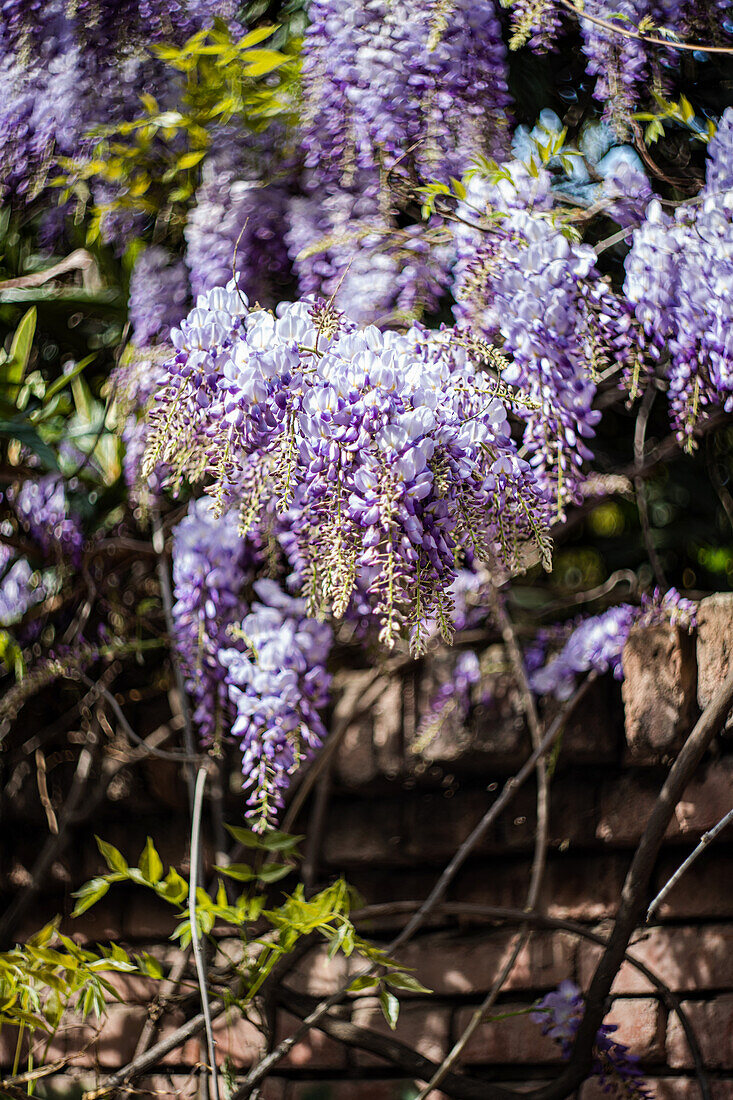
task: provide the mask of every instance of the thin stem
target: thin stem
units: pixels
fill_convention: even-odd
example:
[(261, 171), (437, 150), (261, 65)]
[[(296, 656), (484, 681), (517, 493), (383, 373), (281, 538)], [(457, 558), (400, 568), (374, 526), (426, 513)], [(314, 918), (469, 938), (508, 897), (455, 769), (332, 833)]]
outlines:
[(204, 765), (199, 769), (196, 779), (193, 808), (191, 838), (189, 900), (189, 912), (192, 944), (198, 980), (206, 1034), (212, 1082), (215, 1100), (220, 1100), (216, 1055), (207, 985), (206, 962), (197, 924), (196, 903), (197, 885), (200, 863), (200, 838), (203, 801), (206, 782), (208, 774), (208, 766)]
[[(537, 749), (533, 752), (517, 774), (505, 784), (500, 794), (448, 864), (430, 894), (404, 928), (385, 950), (388, 955), (392, 955), (411, 938), (442, 899), (450, 884), (470, 854), (502, 811), (513, 799), (532, 773), (537, 762), (553, 745), (575, 707), (585, 695), (595, 675), (590, 673), (551, 725)], [(241, 1086), (231, 1095), (230, 1100), (245, 1100), (274, 1067), (305, 1034), (322, 1020), (330, 1009), (342, 1000), (354, 979), (372, 974), (376, 966), (368, 966), (351, 977), (340, 989), (320, 1003), (303, 1021), (299, 1027), (251, 1069)], [(500, 1090), (503, 1096), (514, 1096), (506, 1090)]]
[[(155, 507), (152, 512), (153, 532), (153, 546), (157, 559), (157, 569), (165, 618), (170, 642), (170, 655), (179, 695), (184, 727), (184, 744), (186, 755), (193, 758), (196, 754), (196, 749), (191, 712), (186, 689), (185, 681), (175, 647), (175, 637), (172, 590), (165, 553), (165, 538), (159, 512)], [(193, 767), (189, 762), (186, 766), (186, 774), (189, 791), (189, 800), (192, 806), (194, 795), (194, 774)]]
[[(649, 513), (645, 479), (638, 474), (634, 479), (638, 512), (645, 546), (657, 583), (665, 591), (668, 585), (662, 565), (653, 540)], [(642, 468), (644, 459), (644, 447), (648, 420), (656, 395), (656, 389), (652, 384), (645, 392), (636, 421), (634, 437), (634, 454), (635, 466), (638, 471)]]
[[(424, 1089), (420, 1092), (416, 1100), (427, 1100), (431, 1092), (439, 1086), (456, 1062), (498, 997), (531, 933), (529, 922), (523, 922), (515, 937), (510, 953), (483, 1002), (473, 1013), (467, 1026)], [(513, 623), (507, 611), (502, 595), (493, 583), (489, 589), (492, 609), (501, 629), (505, 645), (509, 653), (516, 681), (520, 689), (522, 705), (531, 734), (533, 749), (537, 752), (542, 742), (542, 731), (534, 696), (530, 687)], [(549, 783), (544, 757), (539, 756), (535, 765), (537, 784), (537, 828), (535, 834), (534, 854), (525, 909), (532, 912), (536, 907), (546, 863), (549, 823)]]
[(673, 888), (689, 868), (709, 845), (733, 820), (733, 809), (730, 809), (718, 823), (704, 834), (691, 854), (687, 857), (654, 899), (647, 910), (646, 919), (647, 923)]
[(558, 0), (564, 7), (572, 12), (580, 19), (588, 21), (618, 35), (640, 41), (649, 44), (659, 45), (673, 50), (685, 50), (693, 52), (698, 51), (702, 52), (728, 55), (733, 54), (733, 48), (709, 45), (702, 43), (686, 43), (669, 40), (650, 35), (644, 34), (637, 30), (632, 30), (620, 24), (595, 16), (590, 15), (578, 7), (570, 0)]

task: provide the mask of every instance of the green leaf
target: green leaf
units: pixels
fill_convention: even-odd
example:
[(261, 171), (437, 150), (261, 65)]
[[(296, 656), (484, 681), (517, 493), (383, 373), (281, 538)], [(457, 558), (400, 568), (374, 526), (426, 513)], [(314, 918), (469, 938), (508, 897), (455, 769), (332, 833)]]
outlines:
[(275, 26), (262, 26), (250, 32), (243, 38), (236, 43), (237, 48), (241, 50), (254, 46), (272, 35), (278, 28)]
[(379, 977), (375, 975), (366, 975), (356, 978), (349, 986), (347, 992), (359, 992), (368, 988), (372, 988), (379, 983)]
[(206, 150), (198, 150), (186, 153), (179, 158), (176, 166), (178, 170), (184, 170), (192, 168), (199, 164), (206, 154)]
[(157, 893), (163, 900), (176, 905), (180, 904), (188, 895), (188, 884), (174, 868), (170, 868), (163, 883), (159, 884), (157, 888)]
[(110, 869), (126, 876), (128, 872), (128, 864), (120, 852), (112, 845), (102, 840), (95, 834), (95, 839), (100, 852)]
[(228, 866), (221, 866), (215, 865), (215, 870), (224, 875), (237, 881), (247, 882), (256, 880), (258, 875), (251, 866), (243, 864), (231, 864)]
[(100, 900), (109, 891), (110, 883), (106, 879), (100, 878), (95, 878), (83, 886), (73, 895), (79, 899), (72, 912), (71, 916), (75, 917), (79, 916), (85, 912)]
[(164, 970), (159, 960), (147, 952), (137, 957), (138, 967), (144, 974), (157, 980), (164, 979)]
[(151, 838), (147, 837), (146, 844), (139, 861), (138, 867), (146, 881), (156, 885), (161, 880), (163, 871), (163, 864), (154, 846)]
[(431, 993), (432, 991), (421, 984), (417, 979), (410, 975), (403, 972), (394, 972), (386, 975), (384, 981), (393, 988), (414, 992), (423, 993)]
[(37, 313), (36, 307), (32, 306), (25, 314), (21, 320), (14, 335), (8, 358), (2, 369), (2, 379), (8, 386), (20, 386), (29, 361), (36, 327)]
[(42, 460), (47, 469), (58, 470), (57, 460), (53, 451), (30, 424), (25, 420), (0, 420), (0, 437), (8, 438), (19, 441), (25, 445)]
[(272, 852), (292, 850), (304, 839), (304, 835), (293, 835), (275, 830), (261, 835), (255, 833), (248, 829), (242, 827), (226, 825), (226, 829), (234, 839), (244, 846)]
[(379, 999), (382, 1012), (390, 1028), (394, 1030), (397, 1024), (400, 1008), (398, 998), (387, 990), (383, 989), (380, 994)]
[(46, 388), (43, 401), (46, 405), (51, 399), (68, 385), (75, 378), (91, 363), (96, 359), (96, 353), (93, 353), (77, 363), (64, 374), (53, 382)]
[(249, 50), (242, 59), (246, 62), (245, 75), (252, 77), (256, 77), (268, 74), (283, 65), (288, 59), (278, 51), (263, 49), (261, 50)]

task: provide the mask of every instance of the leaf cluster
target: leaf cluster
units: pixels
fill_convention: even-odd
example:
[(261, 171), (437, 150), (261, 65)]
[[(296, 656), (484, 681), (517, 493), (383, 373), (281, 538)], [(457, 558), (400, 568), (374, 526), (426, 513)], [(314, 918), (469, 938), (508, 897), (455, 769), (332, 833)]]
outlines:
[[(282, 50), (263, 45), (278, 29), (274, 26), (260, 26), (235, 41), (224, 24), (218, 20), (213, 28), (197, 32), (181, 46), (154, 46), (154, 53), (162, 60), (180, 86), (176, 109), (167, 109), (151, 94), (141, 95), (142, 114), (118, 125), (98, 126), (91, 134), (90, 154), (60, 161), (63, 173), (54, 182), (64, 188), (64, 199), (74, 198), (93, 209), (87, 239), (89, 244), (100, 239), (104, 217), (112, 211), (124, 210), (158, 223), (163, 219), (172, 235), (180, 235), (200, 177), (202, 163), (212, 145), (212, 130), (217, 126), (233, 123), (257, 132), (264, 130), (275, 118), (288, 123), (293, 119), (295, 88), (299, 70), (297, 41), (283, 44)], [(93, 203), (90, 182), (104, 183), (108, 196), (104, 202)]]

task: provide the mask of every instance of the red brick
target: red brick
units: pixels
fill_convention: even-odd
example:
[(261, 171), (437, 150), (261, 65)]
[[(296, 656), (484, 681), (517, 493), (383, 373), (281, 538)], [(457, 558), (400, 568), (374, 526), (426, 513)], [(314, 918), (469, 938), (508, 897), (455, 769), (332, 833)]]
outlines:
[[(556, 856), (549, 861), (543, 889), (543, 899), (549, 916), (582, 920), (599, 920), (615, 914), (618, 906), (621, 890), (628, 866), (627, 857), (594, 853), (590, 858), (570, 853)], [(525, 893), (528, 878), (524, 878)]]
[(235, 1009), (214, 1021), (213, 1029), (218, 1061), (229, 1058), (235, 1067), (245, 1067), (250, 1065), (262, 1055), (265, 1049), (265, 1041), (262, 1033), (250, 1020), (246, 1019)]
[[(718, 593), (701, 600), (698, 609), (697, 661), (698, 665), (698, 701), (702, 710), (708, 704), (717, 689), (728, 674), (730, 656), (733, 651), (733, 593)], [(733, 716), (728, 721), (728, 730), (733, 726)]]
[[(713, 988), (733, 988), (733, 925), (719, 924), (702, 927), (674, 928), (655, 927), (635, 938), (630, 954), (644, 964), (674, 991), (680, 992)], [(626, 962), (620, 970), (612, 988), (617, 993), (651, 992), (655, 987), (637, 970)], [(587, 988), (602, 949), (584, 940), (579, 949), (579, 978), (582, 986)]]
[[(281, 1064), (292, 1068), (325, 1069), (342, 1068), (346, 1063), (346, 1048), (331, 1039), (322, 1032), (314, 1028), (307, 1033), (305, 1037), (293, 1046)], [(277, 1013), (276, 1042), (281, 1042), (284, 1038), (293, 1034), (300, 1024), (300, 1020), (286, 1012), (282, 1011)]]
[[(681, 1004), (688, 1016), (690, 1024), (696, 1035), (706, 1067), (713, 1069), (733, 1069), (733, 994), (726, 994), (709, 1001), (685, 1001)], [(676, 1016), (670, 1016), (667, 1034), (667, 1054), (670, 1066), (677, 1068), (693, 1067), (693, 1060), (679, 1020)]]
[(102, 1030), (96, 1046), (96, 1059), (102, 1068), (112, 1068), (122, 1066), (131, 1060), (134, 1055), (140, 1033), (147, 1017), (147, 1012), (142, 1006), (111, 1005), (106, 1018), (103, 1022)]
[[(611, 677), (602, 677), (595, 681), (582, 701), (573, 711), (565, 727), (561, 743), (560, 758), (562, 762), (587, 763), (610, 763), (618, 760), (623, 734), (621, 723), (620, 691), (619, 686)], [(547, 703), (545, 709), (545, 720), (550, 723), (565, 705), (553, 700)]]
[(158, 939), (168, 939), (177, 923), (176, 912), (170, 905), (141, 889), (130, 899), (130, 903), (125, 915), (125, 937), (133, 940)]
[(332, 994), (345, 982), (348, 972), (348, 962), (344, 955), (339, 953), (332, 958), (328, 958), (328, 948), (324, 946), (309, 953), (306, 958), (299, 962), (288, 976), (288, 984), (298, 991), (320, 997)]
[(658, 1001), (653, 998), (623, 998), (614, 1000), (610, 1011), (605, 1019), (605, 1023), (618, 1026), (614, 1038), (628, 1046), (632, 1052), (644, 1060), (659, 1060), (664, 1057), (665, 1015)]
[(641, 762), (653, 762), (679, 749), (694, 720), (696, 709), (697, 670), (694, 639), (676, 626), (661, 625), (632, 630), (623, 652), (624, 680), (622, 690), (625, 712), (626, 739), (632, 758)]
[[(439, 1062), (447, 1052), (449, 1037), (449, 1009), (430, 1006), (424, 1003), (402, 1000), (396, 1029), (391, 1031), (383, 1015), (377, 999), (369, 997), (356, 1000), (352, 1016), (354, 1024), (385, 1035), (392, 1035), (431, 1060)], [(383, 1064), (382, 1060), (364, 1052), (356, 1051), (356, 1062), (363, 1065)]]
[[(636, 845), (642, 834), (656, 802), (662, 783), (660, 778), (634, 774), (608, 780), (601, 793), (601, 809), (597, 832), (598, 838), (609, 844), (624, 846)], [(713, 826), (730, 808), (730, 791), (733, 786), (733, 761), (725, 758), (709, 764), (688, 786), (678, 804), (665, 835), (669, 839), (696, 838)], [(633, 805), (633, 813), (628, 812)]]
[[(528, 1014), (480, 1024), (464, 1048), (462, 1059), (465, 1063), (482, 1064), (505, 1064), (560, 1063), (562, 1059), (560, 1047), (550, 1038), (542, 1035), (540, 1025), (531, 1020)], [(454, 1040), (459, 1037), (471, 1021), (474, 1009), (462, 1009), (457, 1012), (454, 1024)], [(490, 1011), (494, 1016), (528, 1008), (526, 1004), (512, 1005), (503, 1003)]]
[[(188, 1039), (180, 1046), (171, 1051), (161, 1059), (161, 1064), (175, 1066), (194, 1066), (204, 1057), (205, 1045), (203, 1033)], [(184, 1012), (177, 1011), (168, 1013), (161, 1018), (157, 1032), (156, 1042), (167, 1038), (181, 1027), (185, 1022)]]
[[(491, 988), (503, 965), (510, 955), (514, 937), (511, 933), (489, 931), (478, 935), (458, 937), (455, 932), (445, 935), (425, 937), (411, 943), (400, 951), (400, 962), (414, 969), (415, 976), (427, 987), (439, 995), (487, 992)], [(571, 973), (573, 966), (575, 939), (567, 934), (539, 932), (533, 935), (521, 951), (503, 989), (553, 988)]]
[[(733, 856), (715, 849), (713, 844), (687, 871), (671, 891), (656, 913), (660, 919), (677, 918), (701, 918), (712, 919), (733, 918), (733, 890), (729, 887), (733, 879)], [(666, 884), (681, 862), (680, 851), (666, 852), (659, 862), (653, 889), (655, 893)]]

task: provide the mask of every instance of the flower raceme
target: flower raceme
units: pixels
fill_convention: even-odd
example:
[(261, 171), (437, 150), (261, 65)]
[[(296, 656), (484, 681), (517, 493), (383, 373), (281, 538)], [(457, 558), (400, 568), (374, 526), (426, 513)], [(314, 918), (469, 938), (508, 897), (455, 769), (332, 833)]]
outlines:
[(432, 619), (450, 639), (452, 603), (448, 591), (464, 553), (508, 570), (518, 567), (521, 542), (534, 538), (547, 562), (549, 503), (529, 464), (519, 457), (510, 433), (507, 390), (473, 361), (454, 330), (428, 331), (416, 325), (403, 334), (358, 328), (325, 305), (306, 301), (280, 305), (274, 313), (250, 309), (232, 283), (205, 295), (171, 338), (176, 349), (156, 405), (145, 469), (151, 472), (160, 462), (171, 465), (171, 481), (206, 479), (222, 510), (240, 506), (242, 533), (253, 531), (275, 501), (280, 510), (289, 509), (293, 554), (309, 614), (346, 614), (355, 589), (366, 592), (371, 612), (379, 622), (379, 641), (392, 648), (400, 634), (409, 636), (413, 651), (421, 651)]

